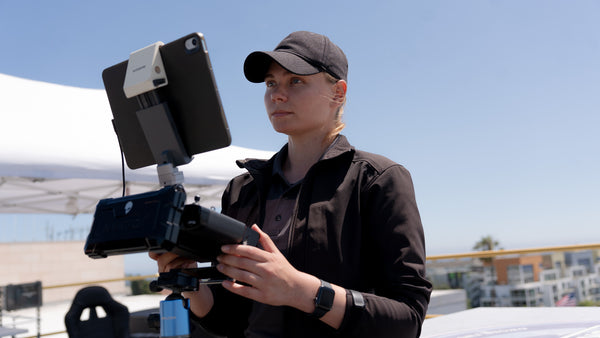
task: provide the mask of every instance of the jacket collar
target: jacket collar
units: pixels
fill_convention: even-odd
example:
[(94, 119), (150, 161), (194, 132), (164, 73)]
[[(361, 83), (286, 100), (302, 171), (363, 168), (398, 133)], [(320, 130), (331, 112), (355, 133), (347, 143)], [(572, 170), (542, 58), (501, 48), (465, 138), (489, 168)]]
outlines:
[[(237, 160), (236, 163), (238, 167), (247, 169), (249, 173), (253, 176), (257, 174), (262, 175), (271, 175), (276, 159), (281, 157), (283, 155), (287, 154), (288, 148), (287, 142), (280, 150), (268, 160), (262, 159), (255, 159), (249, 158), (242, 160)], [(355, 148), (350, 144), (345, 136), (340, 134), (336, 138), (331, 145), (325, 152), (319, 161), (320, 162), (336, 158), (348, 153), (355, 153)]]
[(348, 152), (354, 153), (355, 151), (354, 147), (348, 142), (347, 138), (343, 135), (339, 134), (330, 146), (325, 152), (319, 161), (327, 160), (339, 157)]

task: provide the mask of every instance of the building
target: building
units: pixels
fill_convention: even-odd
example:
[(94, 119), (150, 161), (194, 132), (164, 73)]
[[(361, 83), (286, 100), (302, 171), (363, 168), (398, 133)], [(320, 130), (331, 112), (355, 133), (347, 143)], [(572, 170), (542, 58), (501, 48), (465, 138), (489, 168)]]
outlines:
[[(70, 300), (83, 285), (67, 286), (72, 284), (114, 279), (121, 279), (125, 276), (124, 267), (124, 256), (114, 256), (104, 259), (91, 259), (83, 253), (84, 241), (61, 241), (59, 242), (36, 242), (0, 243), (0, 257), (4, 258), (2, 265), (2, 272), (0, 276), (0, 285), (31, 283), (38, 281), (42, 282), (44, 304), (57, 301)], [(107, 288), (111, 294), (124, 294), (128, 291), (123, 280), (111, 282), (97, 283)], [(67, 285), (66, 287), (46, 288), (50, 286), (60, 286)]]
[(569, 252), (564, 252), (564, 258), (566, 266), (582, 266), (586, 268), (589, 273), (593, 272), (595, 264), (599, 262), (599, 250), (585, 250), (587, 251)]
[(543, 259), (541, 255), (535, 255), (533, 256), (522, 256), (510, 258), (498, 258), (493, 261), (493, 265), (496, 273), (496, 283), (499, 285), (508, 285), (521, 284), (539, 281), (539, 276), (540, 272), (543, 268), (542, 263), (543, 263)]
[[(590, 265), (571, 265), (571, 263), (589, 262), (590, 255), (578, 255), (562, 259), (555, 254), (551, 257), (535, 256), (526, 256), (518, 258), (498, 259), (493, 266), (496, 270), (498, 280), (496, 285), (481, 285), (481, 306), (512, 307), (518, 307), (555, 306), (559, 300), (568, 295), (573, 295), (577, 303), (585, 301), (600, 302), (600, 264)], [(544, 266), (554, 266), (554, 269), (543, 269)]]

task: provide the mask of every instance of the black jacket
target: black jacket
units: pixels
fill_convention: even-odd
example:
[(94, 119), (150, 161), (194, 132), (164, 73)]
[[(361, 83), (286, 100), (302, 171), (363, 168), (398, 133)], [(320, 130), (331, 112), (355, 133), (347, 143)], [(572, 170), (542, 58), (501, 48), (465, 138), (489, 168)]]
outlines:
[[(329, 337), (339, 335), (345, 337), (418, 337), (424, 319), (431, 291), (431, 283), (425, 279), (425, 251), (424, 236), (410, 175), (405, 168), (382, 156), (355, 150), (341, 135), (320, 160), (308, 172), (302, 184), (292, 222), (288, 259), (295, 268), (350, 290), (361, 291), (366, 304), (363, 308), (355, 306), (348, 294), (346, 313), (341, 327), (337, 331), (299, 310), (286, 307), (284, 317), (285, 337)], [(248, 224), (262, 224), (262, 210), (272, 173), (273, 158), (268, 161), (251, 159), (237, 162), (249, 172), (232, 179), (223, 195), (221, 212)], [(199, 321), (203, 327), (222, 335), (233, 337), (243, 337), (252, 301), (233, 294), (218, 286), (212, 288), (216, 304), (207, 316)], [(286, 145), (281, 151), (287, 151)]]

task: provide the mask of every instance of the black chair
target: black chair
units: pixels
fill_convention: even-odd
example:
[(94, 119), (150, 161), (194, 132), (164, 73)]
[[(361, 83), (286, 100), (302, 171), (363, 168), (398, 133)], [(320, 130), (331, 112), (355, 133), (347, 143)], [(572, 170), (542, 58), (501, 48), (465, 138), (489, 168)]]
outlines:
[[(91, 286), (79, 290), (76, 295), (69, 310), (65, 316), (65, 325), (70, 338), (125, 338), (129, 337), (129, 319), (130, 315), (127, 307), (119, 303), (113, 299), (105, 288), (98, 286)], [(106, 317), (99, 318), (95, 307), (103, 307)], [(81, 320), (82, 313), (86, 308), (89, 309), (89, 320)]]

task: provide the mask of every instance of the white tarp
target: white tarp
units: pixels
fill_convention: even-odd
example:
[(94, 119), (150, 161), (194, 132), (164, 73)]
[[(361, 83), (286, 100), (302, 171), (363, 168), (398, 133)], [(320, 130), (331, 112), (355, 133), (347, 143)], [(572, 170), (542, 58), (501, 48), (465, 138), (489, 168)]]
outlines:
[[(68, 214), (93, 213), (99, 198), (120, 197), (122, 193), (121, 160), (117, 138), (111, 123), (112, 115), (104, 90), (79, 88), (28, 80), (0, 74), (0, 213), (63, 213)], [(270, 158), (273, 152), (231, 146), (226, 148), (196, 155), (191, 163), (177, 168), (184, 173), (184, 184), (189, 201), (196, 195), (201, 195), (201, 205), (220, 207), (220, 196), (226, 183), (233, 177), (243, 171), (235, 165), (235, 159), (250, 158)], [(131, 171), (125, 165), (125, 175), (128, 195), (159, 189), (155, 165)]]

